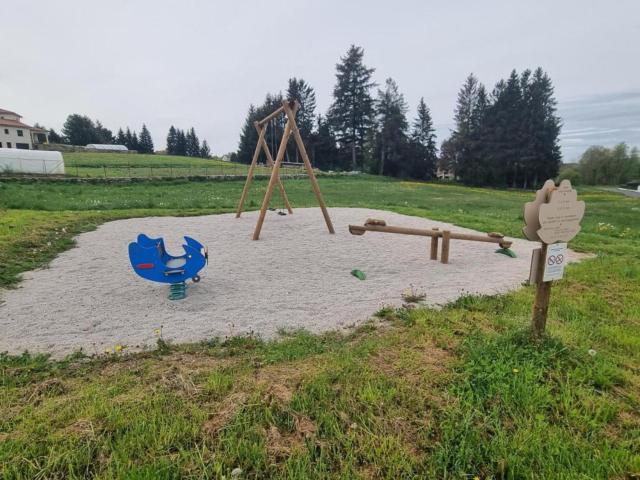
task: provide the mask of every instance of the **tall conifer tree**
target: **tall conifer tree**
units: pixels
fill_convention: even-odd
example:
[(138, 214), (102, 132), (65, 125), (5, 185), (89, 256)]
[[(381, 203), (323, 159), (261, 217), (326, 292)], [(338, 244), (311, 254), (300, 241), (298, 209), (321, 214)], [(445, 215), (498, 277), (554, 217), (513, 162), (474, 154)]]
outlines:
[(171, 124), (167, 137), (167, 153), (170, 155), (177, 155), (177, 132), (174, 126)]
[(421, 98), (417, 110), (417, 116), (414, 121), (411, 136), (415, 152), (411, 162), (415, 165), (413, 169), (413, 177), (429, 179), (435, 176), (437, 157), (436, 137), (430, 112), (423, 98)]
[(385, 83), (385, 90), (379, 90), (376, 105), (378, 120), (378, 131), (376, 143), (376, 156), (378, 163), (377, 173), (381, 175), (388, 174), (396, 176), (404, 170), (402, 154), (406, 144), (408, 123), (406, 117), (408, 107), (403, 95), (399, 91), (397, 84), (393, 79), (388, 78)]
[(337, 82), (333, 92), (334, 101), (330, 108), (328, 115), (328, 120), (335, 134), (341, 149), (349, 151), (351, 162), (351, 169), (357, 170), (362, 161), (363, 148), (367, 134), (374, 122), (374, 102), (369, 91), (376, 85), (371, 78), (375, 69), (366, 67), (363, 62), (364, 50), (360, 47), (352, 45), (336, 67), (337, 71), (336, 76)]
[(139, 140), (139, 149), (140, 153), (154, 154), (154, 146), (152, 138), (150, 133), (148, 129), (145, 124), (143, 124), (140, 135)]

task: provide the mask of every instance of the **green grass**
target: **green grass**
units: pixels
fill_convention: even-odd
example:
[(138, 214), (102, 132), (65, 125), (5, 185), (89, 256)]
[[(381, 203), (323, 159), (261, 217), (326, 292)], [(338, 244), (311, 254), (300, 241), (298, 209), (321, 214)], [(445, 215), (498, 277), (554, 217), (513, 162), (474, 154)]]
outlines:
[[(275, 343), (244, 337), (173, 346), (162, 340), (156, 352), (54, 362), (43, 356), (0, 356), (0, 477), (14, 478), (230, 478), (232, 469), (242, 468), (242, 478), (626, 478), (640, 471), (640, 200), (595, 190), (582, 190), (579, 197), (587, 201), (587, 214), (573, 248), (598, 254), (596, 258), (568, 267), (565, 278), (554, 285), (546, 341), (532, 344), (527, 333), (534, 291), (530, 286), (498, 297), (464, 297), (443, 309), (382, 310), (376, 322), (366, 324), (352, 332), (317, 335), (294, 331)], [(147, 215), (194, 214), (233, 210), (243, 182), (191, 182), (171, 181), (116, 185), (100, 183), (82, 185), (39, 182), (2, 182), (0, 191), (0, 282), (14, 286), (20, 272), (41, 265), (72, 244), (72, 235), (110, 219)], [(532, 193), (407, 182), (364, 176), (319, 179), (328, 205), (379, 208), (520, 236), (523, 203), (534, 197)], [(307, 180), (288, 180), (285, 185), (294, 207), (315, 205)], [(266, 182), (257, 181), (248, 206), (257, 208)]]
[[(237, 163), (230, 163), (217, 158), (204, 159), (200, 158), (153, 154), (98, 153), (92, 152), (71, 152), (63, 154), (65, 163), (65, 171), (67, 175), (81, 177), (115, 178), (122, 177), (142, 178), (155, 177), (185, 177), (223, 175), (232, 176), (245, 176), (248, 170), (248, 165)], [(293, 167), (282, 167), (283, 175), (297, 174), (299, 170)], [(257, 167), (256, 174), (267, 174), (271, 171), (263, 167)]]
[(151, 166), (160, 167), (172, 165), (175, 166), (196, 166), (225, 164), (229, 163), (216, 158), (206, 159), (201, 158), (155, 154), (137, 154), (115, 153), (110, 152), (106, 153), (84, 152), (70, 152), (63, 154), (66, 165), (73, 166), (77, 165), (86, 167), (99, 166), (104, 164), (113, 165), (147, 167)]

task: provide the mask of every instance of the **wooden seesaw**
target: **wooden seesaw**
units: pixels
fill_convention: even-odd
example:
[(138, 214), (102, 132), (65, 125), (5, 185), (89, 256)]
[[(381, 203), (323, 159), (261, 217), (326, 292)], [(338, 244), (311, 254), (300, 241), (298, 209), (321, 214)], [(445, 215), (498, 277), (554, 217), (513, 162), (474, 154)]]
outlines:
[(515, 254), (510, 249), (512, 242), (504, 239), (504, 235), (496, 232), (490, 232), (485, 235), (487, 236), (452, 232), (448, 230), (439, 230), (438, 228), (426, 229), (409, 228), (405, 227), (387, 226), (385, 220), (368, 219), (363, 226), (349, 225), (349, 232), (354, 235), (364, 235), (367, 231), (411, 235), (431, 237), (430, 260), (437, 260), (437, 254), (439, 239), (442, 238), (441, 257), (441, 262), (445, 264), (449, 261), (450, 240), (460, 240), (475, 241), (498, 244), (501, 248), (496, 251), (515, 258)]

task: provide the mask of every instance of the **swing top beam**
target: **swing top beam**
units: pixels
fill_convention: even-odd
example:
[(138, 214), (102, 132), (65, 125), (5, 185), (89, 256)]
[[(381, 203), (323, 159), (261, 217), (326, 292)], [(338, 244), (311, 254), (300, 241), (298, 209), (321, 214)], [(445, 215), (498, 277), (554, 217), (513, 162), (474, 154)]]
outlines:
[[(258, 126), (262, 126), (273, 118), (280, 114), (284, 112), (284, 106), (281, 106), (263, 119), (255, 122)], [(297, 102), (292, 102), (293, 104), (297, 106)], [(292, 105), (291, 108), (295, 108)], [(294, 109), (297, 110), (297, 108)]]

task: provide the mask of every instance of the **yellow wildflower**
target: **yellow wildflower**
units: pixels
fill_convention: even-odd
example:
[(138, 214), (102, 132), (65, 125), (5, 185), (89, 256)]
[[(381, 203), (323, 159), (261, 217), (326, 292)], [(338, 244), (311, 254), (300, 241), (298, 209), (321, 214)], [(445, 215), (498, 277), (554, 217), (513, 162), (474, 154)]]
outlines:
[(514, 374), (515, 374), (519, 373), (519, 369), (517, 368), (513, 368), (513, 370), (512, 370)]

